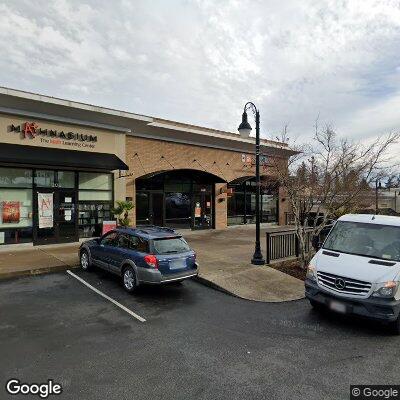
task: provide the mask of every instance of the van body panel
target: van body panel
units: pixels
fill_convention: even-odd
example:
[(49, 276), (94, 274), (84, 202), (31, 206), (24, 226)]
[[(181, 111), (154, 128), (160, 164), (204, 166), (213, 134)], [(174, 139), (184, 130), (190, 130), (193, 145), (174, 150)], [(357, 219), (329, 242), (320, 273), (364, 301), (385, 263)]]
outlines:
[[(400, 218), (375, 215), (354, 215), (340, 217), (330, 232), (323, 245), (312, 258), (305, 282), (305, 294), (312, 304), (324, 305), (335, 311), (395, 323), (399, 329), (400, 296)], [(341, 221), (352, 222), (352, 226), (341, 224), (337, 224)], [(392, 292), (388, 294), (381, 290), (392, 288)], [(367, 224), (374, 224), (371, 228)]]

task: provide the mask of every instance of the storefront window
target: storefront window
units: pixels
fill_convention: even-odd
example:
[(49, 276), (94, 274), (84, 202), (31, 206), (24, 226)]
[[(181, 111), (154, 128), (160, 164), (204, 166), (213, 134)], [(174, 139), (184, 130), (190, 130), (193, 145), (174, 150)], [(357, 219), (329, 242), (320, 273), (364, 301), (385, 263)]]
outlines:
[(136, 181), (136, 220), (137, 224), (142, 224), (163, 225), (175, 228), (188, 228), (199, 229), (212, 228), (214, 221), (214, 188), (213, 181), (215, 178), (204, 172), (192, 170), (179, 170), (166, 173), (160, 173), (141, 178)]
[(41, 170), (37, 170), (35, 173), (35, 185), (39, 187), (54, 187), (55, 178), (54, 175), (54, 171)]
[(97, 201), (95, 202), (89, 202), (79, 203), (79, 218), (78, 222), (79, 226), (79, 237), (84, 238), (94, 237), (101, 236), (102, 232), (102, 227), (103, 221), (108, 221), (113, 219), (111, 212), (111, 203), (106, 202), (102, 203)]
[(166, 182), (164, 186), (164, 190), (167, 192), (176, 192), (181, 193), (190, 192), (191, 190), (191, 183), (189, 182), (179, 182), (181, 183), (175, 182)]
[(262, 195), (262, 222), (276, 222), (277, 220), (277, 206), (278, 198), (277, 196), (269, 195), (264, 195), (266, 194)]
[(4, 244), (28, 242), (32, 240), (32, 183), (32, 174), (31, 170), (18, 169), (0, 168), (0, 245)]
[(90, 237), (101, 236), (102, 232), (102, 226), (103, 222), (115, 219), (111, 212), (112, 202), (113, 177), (111, 174), (97, 173), (79, 172), (79, 218), (78, 222), (79, 226), (79, 237)]
[(174, 193), (165, 193), (165, 202), (166, 224), (167, 226), (180, 227), (190, 227), (192, 211), (191, 210), (191, 193), (180, 193), (176, 192)]
[(58, 186), (61, 188), (74, 188), (75, 186), (75, 173), (70, 171), (58, 171), (57, 175), (58, 179)]
[(148, 224), (149, 222), (149, 197), (150, 197), (149, 193), (136, 192), (136, 221), (137, 225)]
[(30, 170), (17, 169), (5, 168), (0, 168), (0, 187), (32, 187), (32, 171)]
[(112, 192), (110, 191), (79, 191), (79, 201), (92, 201), (96, 200), (101, 201), (111, 201), (112, 199)]
[[(231, 196), (228, 197), (228, 224), (233, 225), (247, 223), (255, 223), (256, 209), (255, 205), (256, 201), (256, 189), (257, 187), (255, 181), (251, 180), (238, 184), (230, 184), (229, 187), (233, 188), (234, 192)], [(261, 222), (277, 222), (277, 201), (278, 199), (276, 183), (272, 182), (269, 185), (265, 183), (261, 190), (260, 208)]]
[(81, 172), (79, 174), (79, 189), (92, 190), (112, 190), (112, 174), (91, 173)]

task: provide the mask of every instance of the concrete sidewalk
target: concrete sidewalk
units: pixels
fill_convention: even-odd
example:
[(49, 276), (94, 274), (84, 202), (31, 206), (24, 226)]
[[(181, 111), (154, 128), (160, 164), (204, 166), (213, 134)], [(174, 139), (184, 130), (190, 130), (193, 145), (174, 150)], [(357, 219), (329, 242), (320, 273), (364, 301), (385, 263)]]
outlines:
[(42, 246), (14, 248), (11, 245), (4, 249), (0, 248), (0, 279), (3, 279), (18, 276), (51, 272), (77, 267), (79, 263), (78, 253), (79, 243), (72, 244), (54, 245)]
[[(278, 302), (294, 300), (304, 298), (304, 282), (267, 266), (254, 266), (249, 263), (254, 251), (254, 226), (238, 226), (219, 231), (209, 230), (187, 232), (183, 233), (191, 246), (197, 253), (200, 266), (199, 280), (203, 283), (244, 299), (263, 302)], [(79, 243), (72, 244), (15, 248), (9, 247), (0, 249), (0, 279), (23, 275), (35, 274), (68, 269), (79, 266), (78, 251)], [(262, 229), (261, 242), (265, 255), (265, 235)]]
[[(296, 300), (304, 298), (304, 282), (268, 266), (255, 266), (250, 263), (254, 250), (255, 226), (237, 226), (219, 231), (201, 231), (187, 237), (187, 241), (197, 253), (200, 266), (199, 278), (204, 282), (243, 299), (264, 302), (278, 302)], [(262, 249), (264, 256), (266, 243), (265, 234), (266, 226), (261, 232), (261, 241)]]

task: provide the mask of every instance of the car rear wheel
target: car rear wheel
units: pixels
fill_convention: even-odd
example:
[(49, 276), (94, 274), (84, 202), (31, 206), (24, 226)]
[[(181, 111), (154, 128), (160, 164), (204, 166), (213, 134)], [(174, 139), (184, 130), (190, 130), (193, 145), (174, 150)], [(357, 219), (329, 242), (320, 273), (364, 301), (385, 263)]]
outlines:
[(86, 271), (90, 270), (91, 267), (89, 255), (87, 251), (85, 250), (84, 249), (81, 253), (80, 258), (80, 264), (82, 269)]
[(134, 292), (137, 286), (137, 281), (135, 272), (133, 268), (134, 267), (129, 266), (124, 269), (123, 274), (123, 285), (125, 290), (130, 293)]

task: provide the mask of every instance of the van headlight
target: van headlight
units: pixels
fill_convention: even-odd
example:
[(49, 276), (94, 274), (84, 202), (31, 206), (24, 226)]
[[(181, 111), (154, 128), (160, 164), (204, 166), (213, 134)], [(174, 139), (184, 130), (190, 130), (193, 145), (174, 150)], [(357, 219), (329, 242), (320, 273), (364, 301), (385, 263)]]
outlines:
[(317, 273), (315, 265), (314, 265), (311, 263), (310, 263), (307, 268), (306, 277), (307, 278), (314, 281), (317, 281)]
[(376, 290), (373, 292), (372, 296), (377, 297), (391, 298), (394, 297), (397, 291), (399, 285), (399, 281), (386, 281), (388, 282), (378, 283), (377, 286)]

